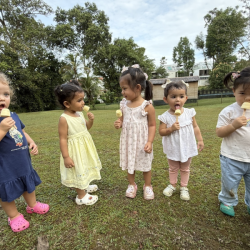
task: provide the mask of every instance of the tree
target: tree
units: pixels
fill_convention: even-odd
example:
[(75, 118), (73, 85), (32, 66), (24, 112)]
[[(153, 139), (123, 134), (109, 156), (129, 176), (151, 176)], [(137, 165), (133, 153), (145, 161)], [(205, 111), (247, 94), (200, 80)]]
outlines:
[(110, 104), (114, 103), (114, 102), (119, 100), (120, 102), (119, 98), (115, 97), (115, 93), (110, 91), (111, 90), (105, 90), (100, 97), (106, 104)]
[(91, 74), (91, 69), (87, 67), (84, 67), (84, 70), (85, 76), (80, 78), (79, 81), (80, 82), (82, 87), (88, 98), (89, 105), (95, 106), (95, 102), (97, 97), (100, 93), (101, 86), (100, 88), (100, 82), (99, 78)]
[(173, 48), (173, 60), (179, 67), (182, 66), (185, 71), (192, 72), (193, 70), (193, 66), (195, 62), (194, 51), (191, 47), (192, 44), (190, 43), (188, 38), (186, 37), (181, 37), (179, 42), (177, 46)]
[(167, 60), (165, 57), (162, 57), (160, 60), (160, 65), (163, 66), (166, 64)]
[(99, 48), (104, 46), (111, 41), (111, 34), (109, 33), (108, 18), (103, 11), (98, 10), (96, 5), (93, 3), (86, 2), (84, 7), (77, 5), (69, 10), (64, 10), (58, 7), (55, 14), (55, 19), (54, 19), (57, 23), (55, 27), (51, 26), (48, 30), (52, 44), (56, 44), (59, 48), (63, 49), (67, 49), (74, 53), (79, 52), (83, 57), (83, 62), (84, 66), (88, 66), (88, 62), (92, 63), (91, 61), (93, 57), (97, 52)]
[(99, 77), (93, 75), (92, 73), (92, 69), (89, 67), (84, 67), (84, 62), (83, 57), (82, 55), (81, 57), (79, 53), (74, 54), (76, 55), (70, 54), (68, 54), (65, 59), (64, 64), (60, 69), (59, 71), (62, 75), (62, 78), (66, 81), (70, 81), (70, 79), (76, 79), (78, 80), (87, 96), (89, 104), (90, 105), (94, 106), (95, 104), (95, 97), (96, 99), (99, 94), (100, 90), (100, 82)]
[(209, 79), (210, 85), (209, 83), (209, 88), (212, 89), (221, 89), (225, 88), (223, 81), (224, 78), (226, 74), (233, 70), (231, 65), (226, 63), (218, 63), (215, 68), (211, 71)]
[(121, 39), (117, 38), (111, 43), (105, 46), (98, 49), (98, 53), (93, 57), (94, 63), (93, 67), (95, 75), (103, 76), (105, 87), (115, 93), (120, 93), (119, 80), (123, 66), (131, 66), (135, 64), (139, 64), (143, 71), (147, 73), (150, 78), (153, 71), (155, 67), (152, 59), (149, 59), (145, 54), (145, 48), (139, 46), (134, 42), (133, 38), (125, 39)]
[(160, 60), (160, 66), (155, 69), (156, 78), (165, 78), (170, 74), (168, 74), (166, 69), (165, 66), (166, 62), (166, 58), (164, 57), (163, 56)]
[(248, 20), (248, 23), (246, 31), (246, 36), (247, 44), (245, 45), (246, 44), (241, 43), (241, 48), (240, 46), (239, 52), (243, 57), (244, 58), (249, 61), (250, 59), (250, 5), (249, 0), (239, 0), (244, 3), (244, 7), (243, 5), (244, 10), (242, 12)]
[(17, 98), (15, 104), (16, 108), (27, 111), (34, 111), (55, 108), (55, 103), (54, 98), (51, 93), (55, 85), (59, 84), (61, 80), (58, 73), (59, 63), (51, 52), (46, 50), (46, 45), (48, 37), (43, 24), (35, 20), (36, 14), (45, 15), (50, 14), (53, 10), (41, 0), (21, 0), (17, 1), (11, 0), (2, 0), (0, 7), (0, 59), (1, 70), (10, 77)]
[(203, 53), (205, 63), (207, 67), (207, 69), (210, 69), (207, 62), (207, 57), (205, 43), (205, 39), (203, 33), (201, 32), (198, 36), (197, 34), (195, 41), (196, 49), (201, 50), (202, 50), (202, 55)]
[(205, 27), (207, 27), (207, 33), (206, 40), (204, 45), (206, 49), (206, 56), (214, 61), (214, 66), (221, 62), (230, 63), (237, 61), (237, 57), (233, 54), (235, 50), (238, 46), (243, 44), (243, 39), (246, 33), (245, 29), (247, 25), (247, 18), (244, 17), (241, 11), (238, 11), (238, 5), (234, 8), (229, 7), (224, 10), (212, 9), (204, 18), (206, 24)]
[(235, 63), (234, 67), (234, 71), (240, 71), (246, 67), (249, 67), (250, 64), (250, 60), (246, 60), (242, 59), (240, 60), (239, 60)]
[(80, 72), (84, 70), (82, 56), (81, 58), (79, 53), (74, 54), (69, 54), (65, 57), (64, 64), (60, 69), (59, 72), (62, 76), (62, 78), (64, 81), (68, 81), (71, 79), (76, 79), (80, 78), (83, 74)]

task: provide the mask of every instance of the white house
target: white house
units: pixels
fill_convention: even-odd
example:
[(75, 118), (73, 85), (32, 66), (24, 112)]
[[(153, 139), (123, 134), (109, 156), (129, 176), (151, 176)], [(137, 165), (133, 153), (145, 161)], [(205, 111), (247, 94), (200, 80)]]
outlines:
[(168, 74), (169, 74), (168, 77), (169, 78), (173, 78), (178, 77), (177, 75), (179, 74), (177, 73), (180, 69), (181, 68), (176, 65), (177, 64), (172, 64), (170, 65), (164, 65)]
[[(208, 79), (209, 77), (210, 72), (213, 66), (211, 62), (208, 62), (206, 66), (205, 62), (199, 62), (193, 66), (193, 72), (192, 76), (199, 76), (199, 79), (198, 86), (204, 86), (209, 85)], [(179, 67), (175, 64), (170, 64), (172, 65), (165, 65), (166, 70), (169, 75), (168, 78), (173, 78), (178, 77), (178, 71), (181, 70), (181, 67)]]
[(199, 62), (193, 66), (193, 76), (199, 76), (200, 78), (199, 83), (198, 81), (198, 86), (204, 86), (209, 85), (208, 79), (211, 71), (213, 67), (213, 64), (211, 62), (207, 62), (207, 66), (205, 63), (206, 62)]

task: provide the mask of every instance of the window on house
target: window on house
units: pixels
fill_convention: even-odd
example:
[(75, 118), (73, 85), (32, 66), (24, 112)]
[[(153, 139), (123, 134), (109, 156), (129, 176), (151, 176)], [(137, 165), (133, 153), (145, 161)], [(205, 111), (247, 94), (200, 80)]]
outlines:
[(204, 70), (199, 70), (199, 76), (210, 75), (210, 70), (208, 69)]

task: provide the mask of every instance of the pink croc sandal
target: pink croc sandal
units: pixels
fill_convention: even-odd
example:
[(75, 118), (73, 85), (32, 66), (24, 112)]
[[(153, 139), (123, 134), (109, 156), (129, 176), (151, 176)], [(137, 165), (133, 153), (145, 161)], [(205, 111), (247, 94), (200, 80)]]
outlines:
[(145, 185), (144, 183), (143, 190), (143, 195), (145, 200), (152, 200), (154, 199), (154, 195), (153, 188), (152, 186), (145, 186)]
[(24, 218), (22, 214), (19, 215), (19, 216), (11, 220), (12, 219), (8, 218), (8, 223), (11, 228), (13, 232), (19, 232), (24, 230), (28, 228), (29, 226), (29, 222), (26, 220)]
[(49, 205), (44, 203), (37, 202), (37, 204), (32, 208), (31, 209), (28, 205), (26, 208), (27, 213), (28, 213), (32, 214), (30, 213), (44, 214), (48, 212), (49, 210)]
[(128, 185), (128, 187), (126, 191), (126, 197), (131, 198), (132, 198), (132, 199), (136, 197), (137, 187), (136, 182), (135, 185)]

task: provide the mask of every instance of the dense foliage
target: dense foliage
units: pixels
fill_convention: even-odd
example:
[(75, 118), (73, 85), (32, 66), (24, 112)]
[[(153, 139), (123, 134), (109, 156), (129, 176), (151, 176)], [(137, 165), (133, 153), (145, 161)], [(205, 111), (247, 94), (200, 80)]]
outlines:
[(167, 61), (165, 57), (162, 57), (160, 60), (160, 66), (156, 67), (155, 71), (154, 72), (154, 76), (151, 77), (158, 79), (156, 78), (165, 78), (170, 74), (168, 74), (165, 66), (166, 62)]
[(119, 77), (122, 67), (125, 65), (139, 64), (150, 75), (155, 68), (154, 62), (145, 55), (145, 49), (135, 44), (132, 38), (127, 40), (118, 38), (111, 42), (111, 34), (109, 30), (108, 21), (109, 20), (104, 11), (98, 10), (97, 6), (93, 3), (86, 2), (83, 6), (77, 5), (68, 10), (64, 10), (58, 7), (55, 13), (55, 25), (45, 26), (41, 21), (37, 21), (37, 16), (53, 14), (51, 7), (41, 0), (2, 0), (0, 6), (0, 70), (9, 76), (12, 82), (12, 86), (15, 92), (16, 97), (13, 101), (12, 108), (21, 111), (34, 111), (55, 109), (56, 105), (55, 98), (53, 94), (53, 90), (55, 86), (71, 79), (78, 79), (82, 85), (90, 103), (94, 106), (96, 97), (101, 94), (100, 89), (100, 75), (104, 78), (105, 87), (111, 92), (119, 96)]
[[(132, 37), (128, 39), (112, 38), (108, 23), (109, 19), (104, 12), (98, 9), (96, 4), (87, 2), (82, 5), (77, 5), (67, 11), (59, 7), (55, 10), (54, 25), (46, 26), (37, 19), (37, 15), (49, 15), (53, 13), (53, 9), (42, 0), (2, 0), (0, 6), (0, 70), (9, 76), (12, 82), (16, 97), (13, 101), (12, 108), (21, 111), (29, 111), (50, 110), (55, 108), (56, 104), (53, 92), (55, 86), (71, 79), (79, 79), (92, 105), (94, 105), (96, 97), (101, 94), (99, 77), (103, 77), (103, 82), (107, 93), (105, 98), (108, 102), (120, 96), (119, 78), (123, 66), (130, 66), (137, 63), (152, 79), (152, 71), (155, 78), (164, 78), (168, 75), (164, 66), (166, 59), (162, 57), (160, 66), (156, 67), (153, 59), (148, 58), (144, 48), (135, 43)], [(196, 48), (202, 50), (205, 59), (212, 59), (214, 63), (214, 70), (209, 80), (212, 87), (220, 88), (224, 71), (229, 65), (234, 65), (234, 70), (240, 70), (249, 64), (249, 47), (243, 40), (250, 37), (250, 31), (246, 29), (249, 18), (249, 5), (247, 1), (243, 0), (245, 7), (245, 11), (240, 11), (238, 7), (221, 10), (215, 9), (210, 11), (204, 18), (207, 29), (207, 36), (198, 35), (195, 40)], [(187, 37), (181, 37), (179, 42), (173, 51), (173, 61), (186, 72), (191, 72), (194, 64), (194, 52)], [(242, 61), (236, 62), (235, 49), (239, 51), (243, 57)]]
[(44, 25), (35, 19), (37, 14), (42, 15), (50, 14), (53, 10), (41, 0), (2, 0), (0, 7), (0, 70), (9, 76), (12, 82), (16, 97), (14, 104), (14, 108), (21, 110), (32, 111), (54, 109), (56, 104), (52, 93), (54, 86), (62, 81), (58, 72), (60, 65), (59, 61), (55, 57), (53, 53), (48, 49), (47, 44), (48, 37)]
[(111, 35), (109, 31), (108, 18), (103, 11), (98, 10), (96, 5), (93, 3), (86, 2), (84, 7), (77, 5), (72, 8), (68, 10), (64, 10), (58, 7), (55, 13), (56, 26), (50, 26), (51, 38), (51, 44), (56, 44), (59, 48), (63, 49), (67, 49), (73, 52), (78, 52), (83, 58), (84, 62), (83, 63), (85, 67), (89, 60), (91, 60), (100, 48), (110, 43), (111, 39)]
[(221, 62), (226, 63), (233, 63), (237, 61), (237, 58), (234, 52), (239, 47), (243, 54), (244, 46), (244, 39), (246, 35), (246, 28), (248, 24), (248, 18), (243, 15), (242, 11), (239, 10), (237, 5), (234, 9), (229, 7), (224, 10), (213, 9), (204, 17), (205, 23), (205, 27), (207, 27), (207, 35), (205, 38), (201, 32), (195, 39), (196, 48), (202, 50), (205, 60), (212, 59), (214, 64), (214, 67)]
[(139, 46), (134, 42), (133, 38), (125, 39), (120, 39), (118, 38), (108, 45), (103, 47), (98, 50), (98, 54), (94, 58), (94, 70), (95, 74), (103, 77), (105, 86), (107, 89), (111, 90), (116, 93), (120, 93), (119, 79), (123, 66), (131, 66), (134, 64), (139, 64), (142, 69), (148, 74), (150, 79), (155, 66), (154, 65), (153, 60), (148, 58), (145, 54), (145, 48)]
[(211, 89), (221, 89), (225, 88), (223, 81), (225, 75), (232, 71), (233, 69), (230, 64), (224, 63), (219, 63), (211, 72), (210, 74), (209, 81), (210, 82), (209, 87)]

